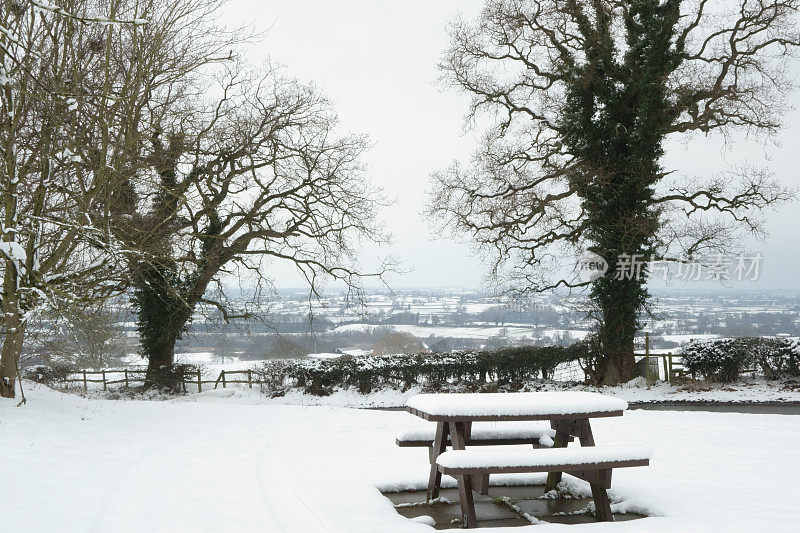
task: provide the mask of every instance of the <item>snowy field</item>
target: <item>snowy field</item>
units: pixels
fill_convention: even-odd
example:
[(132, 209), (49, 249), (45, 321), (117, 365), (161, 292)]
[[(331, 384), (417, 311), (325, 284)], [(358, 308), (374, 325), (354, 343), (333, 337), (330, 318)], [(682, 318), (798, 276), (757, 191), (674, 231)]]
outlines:
[[(0, 400), (0, 447), (3, 451), (3, 482), (0, 487), (4, 531), (257, 531), (261, 532), (364, 531), (431, 531), (428, 526), (402, 518), (377, 489), (423, 487), (427, 477), (426, 450), (399, 448), (394, 445), (394, 433), (423, 423), (407, 413), (330, 407), (263, 405), (256, 390), (185, 396), (171, 401), (116, 401), (91, 399), (55, 392), (42, 386), (28, 386), (28, 405), (18, 408), (12, 400)], [(793, 416), (690, 412), (628, 411), (624, 417), (593, 421), (597, 441), (604, 444), (641, 444), (656, 450), (650, 467), (619, 470), (614, 476), (614, 509), (644, 512), (652, 517), (626, 523), (572, 526), (534, 525), (525, 531), (682, 531), (797, 531), (796, 508), (800, 463), (796, 460), (800, 418)]]
[(499, 326), (486, 325), (474, 326), (434, 326), (412, 325), (383, 325), (379, 326), (361, 323), (348, 323), (330, 330), (334, 333), (357, 332), (371, 332), (377, 330), (389, 330), (408, 333), (420, 339), (426, 339), (432, 335), (441, 338), (455, 338), (488, 339), (492, 337), (506, 337), (517, 340), (552, 338), (563, 335), (579, 341), (588, 335), (588, 331), (575, 329), (544, 329), (529, 325), (511, 324)]

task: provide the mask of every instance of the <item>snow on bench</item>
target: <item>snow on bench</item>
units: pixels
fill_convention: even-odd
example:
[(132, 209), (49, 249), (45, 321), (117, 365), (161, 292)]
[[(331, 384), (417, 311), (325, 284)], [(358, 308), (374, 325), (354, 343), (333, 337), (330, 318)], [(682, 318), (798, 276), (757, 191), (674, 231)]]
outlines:
[(591, 416), (619, 416), (627, 407), (627, 402), (621, 399), (591, 392), (565, 392), (549, 391), (526, 393), (469, 393), (421, 394), (410, 397), (406, 404), (409, 411), (427, 420), (453, 420), (459, 418), (471, 420), (489, 420), (552, 419), (561, 417), (576, 418)]
[(558, 448), (535, 450), (517, 450), (477, 449), (447, 451), (438, 456), (437, 461), (441, 471), (446, 474), (460, 474), (477, 472), (504, 473), (539, 472), (600, 469), (634, 466), (646, 466), (652, 456), (652, 449), (640, 446), (590, 446), (586, 447)]
[[(556, 431), (539, 423), (520, 422), (508, 422), (492, 425), (474, 424), (471, 429), (470, 436), (467, 440), (467, 445), (518, 444), (534, 444), (544, 446), (552, 446)], [(425, 424), (427, 425), (399, 432), (396, 436), (396, 444), (401, 447), (411, 447), (432, 446), (435, 438), (436, 429), (435, 424)]]
[(604, 447), (586, 446), (578, 448), (549, 448), (537, 450), (512, 451), (492, 449), (476, 449), (448, 451), (439, 455), (436, 462), (439, 472), (457, 477), (463, 525), (468, 528), (476, 527), (477, 521), (472, 491), (474, 482), (481, 494), (488, 494), (490, 474), (500, 473), (549, 472), (565, 472), (590, 483), (597, 516), (602, 521), (613, 521), (607, 490), (611, 487), (611, 476), (613, 468), (647, 466), (652, 455), (651, 449), (639, 446), (610, 446)]

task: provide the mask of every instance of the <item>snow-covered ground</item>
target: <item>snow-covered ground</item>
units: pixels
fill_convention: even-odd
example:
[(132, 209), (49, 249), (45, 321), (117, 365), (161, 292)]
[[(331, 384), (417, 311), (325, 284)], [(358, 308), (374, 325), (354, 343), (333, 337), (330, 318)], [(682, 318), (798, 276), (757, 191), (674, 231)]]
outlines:
[[(620, 398), (632, 403), (671, 402), (733, 402), (750, 403), (773, 402), (800, 402), (800, 381), (772, 381), (761, 378), (743, 379), (736, 383), (727, 384), (691, 383), (681, 386), (673, 386), (665, 382), (656, 383), (648, 388), (645, 378), (638, 378), (628, 383), (615, 387), (596, 387), (554, 382), (536, 382), (531, 384), (529, 390), (578, 390), (602, 393)], [(298, 390), (291, 390), (283, 396), (272, 398), (264, 394), (258, 394), (255, 388), (230, 387), (211, 390), (189, 397), (198, 400), (214, 398), (230, 398), (234, 401), (263, 404), (351, 407), (395, 407), (404, 405), (407, 398), (424, 391), (419, 387), (413, 387), (405, 391), (393, 389), (384, 389), (368, 394), (361, 394), (354, 388), (336, 389), (334, 393), (324, 397), (305, 394)]]
[[(40, 385), (28, 385), (28, 405), (17, 408), (13, 400), (0, 400), (0, 445), (4, 481), (0, 485), (3, 531), (303, 531), (432, 531), (428, 526), (402, 518), (377, 489), (422, 487), (427, 479), (426, 450), (396, 448), (393, 433), (418, 426), (422, 422), (407, 413), (318, 406), (262, 405), (264, 397), (255, 390), (227, 389), (165, 401), (115, 401), (84, 398), (52, 391)], [(796, 460), (800, 418), (793, 416), (690, 412), (630, 411), (620, 418), (599, 419), (592, 423), (597, 441), (603, 444), (640, 444), (656, 450), (650, 467), (623, 469), (614, 474), (614, 508), (647, 513), (651, 518), (624, 523), (579, 526), (537, 525), (531, 531), (689, 531), (797, 531), (796, 506), (800, 463)]]

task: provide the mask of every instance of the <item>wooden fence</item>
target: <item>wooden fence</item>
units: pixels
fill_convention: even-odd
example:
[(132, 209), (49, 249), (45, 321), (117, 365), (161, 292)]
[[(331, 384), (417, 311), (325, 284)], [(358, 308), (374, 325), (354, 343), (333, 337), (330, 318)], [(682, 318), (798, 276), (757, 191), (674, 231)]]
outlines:
[[(146, 373), (146, 369), (120, 369), (116, 370), (83, 370), (69, 373), (62, 382), (66, 384), (81, 384), (84, 391), (88, 391), (90, 384), (102, 384), (102, 390), (107, 391), (111, 385), (123, 385), (127, 387), (144, 383)], [(188, 386), (196, 387), (198, 392), (223, 387), (245, 385), (249, 388), (262, 385), (263, 381), (260, 376), (258, 371), (249, 370), (221, 370), (215, 379), (205, 375), (199, 370), (185, 375), (182, 382), (184, 392)], [(644, 364), (643, 374), (649, 384), (658, 381), (667, 381), (673, 384), (689, 377), (691, 373), (686, 370), (682, 363), (682, 356), (670, 353), (666, 354), (645, 354), (636, 354), (639, 365)]]
[(690, 376), (695, 379), (695, 375), (687, 370), (683, 364), (682, 356), (670, 353), (664, 354), (635, 354), (639, 358), (639, 364), (644, 364), (644, 376), (649, 383), (660, 381), (667, 381), (672, 384), (686, 379)]
[[(128, 388), (132, 385), (144, 383), (147, 370), (141, 369), (120, 369), (118, 370), (102, 370), (98, 371), (84, 370), (69, 373), (62, 382), (66, 384), (77, 383), (82, 385), (84, 391), (88, 391), (89, 384), (102, 384), (102, 390), (107, 391), (110, 385), (123, 385)], [(198, 392), (202, 392), (205, 386), (213, 385), (213, 389), (220, 387), (225, 388), (229, 385), (247, 384), (249, 388), (262, 382), (258, 377), (258, 373), (251, 370), (221, 370), (217, 379), (211, 379), (203, 375), (201, 370), (189, 374), (185, 374), (183, 378), (183, 387), (185, 391), (187, 385), (197, 386)]]

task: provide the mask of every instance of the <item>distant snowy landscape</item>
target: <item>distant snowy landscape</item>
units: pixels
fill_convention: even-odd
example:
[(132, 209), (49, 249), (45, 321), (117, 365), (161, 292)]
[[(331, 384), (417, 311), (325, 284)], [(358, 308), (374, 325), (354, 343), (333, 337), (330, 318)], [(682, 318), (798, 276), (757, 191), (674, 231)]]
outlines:
[[(14, 400), (0, 399), (0, 449), (4, 449), (4, 477), (9, 481), (0, 485), (4, 531), (365, 531), (430, 531), (431, 527), (401, 517), (380, 491), (424, 487), (427, 479), (427, 452), (423, 449), (401, 449), (394, 445), (394, 433), (425, 424), (407, 413), (323, 406), (263, 405), (263, 397), (253, 390), (217, 391), (165, 401), (106, 401), (56, 392), (40, 385), (28, 385), (28, 405), (16, 409)], [(655, 451), (650, 467), (615, 471), (611, 494), (613, 511), (643, 513), (649, 517), (631, 522), (577, 526), (588, 531), (643, 532), (796, 531), (796, 485), (800, 472), (795, 452), (800, 430), (795, 416), (634, 410), (619, 418), (593, 421), (595, 437), (605, 444), (641, 444)], [(513, 475), (496, 478), (502, 483), (543, 482), (543, 476)], [(576, 531), (575, 526), (536, 525), (530, 531)], [(585, 495), (589, 484), (572, 479), (572, 490)]]
[[(259, 361), (265, 358), (315, 356), (328, 357), (339, 352), (353, 355), (369, 353), (384, 336), (399, 332), (408, 334), (433, 351), (492, 348), (529, 344), (569, 344), (586, 338), (593, 326), (577, 310), (581, 299), (558, 295), (544, 295), (524, 307), (504, 297), (490, 295), (481, 291), (453, 288), (436, 289), (401, 289), (390, 293), (375, 289), (366, 291), (363, 304), (348, 305), (344, 297), (334, 292), (324, 293), (320, 301), (308, 303), (306, 294), (292, 290), (281, 291), (258, 311), (269, 327), (254, 321), (245, 328), (238, 324), (209, 323), (206, 316), (198, 314), (187, 335), (178, 341), (176, 357), (178, 362), (211, 365), (234, 361)], [(717, 290), (680, 292), (657, 291), (657, 319), (651, 319), (637, 339), (637, 350), (644, 351), (644, 333), (649, 333), (651, 353), (675, 353), (689, 341), (755, 335), (799, 337), (800, 330), (800, 294), (796, 291), (741, 291), (732, 294)], [(119, 347), (128, 354), (123, 361), (128, 367), (145, 362), (138, 354), (136, 319), (129, 315), (127, 302), (120, 302), (116, 326), (125, 333)], [(281, 339), (297, 346), (297, 353), (285, 353), (275, 348)], [(39, 361), (42, 356), (33, 349), (25, 358), (26, 365)]]

